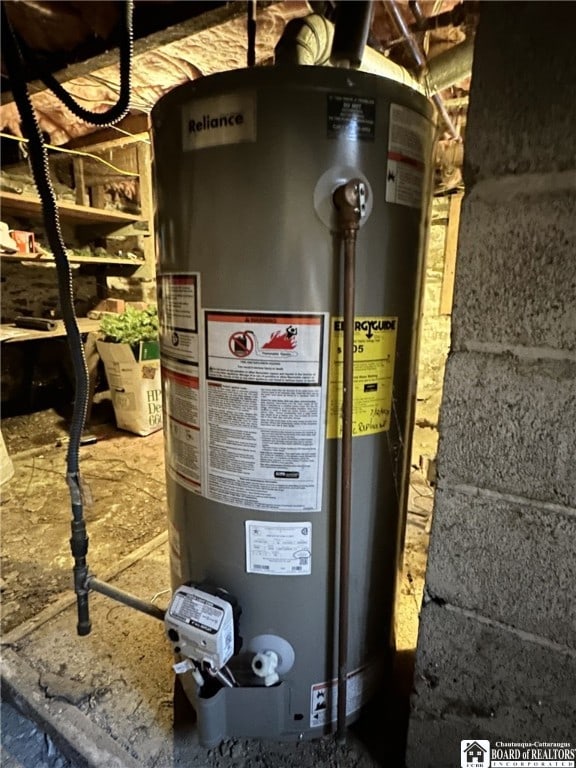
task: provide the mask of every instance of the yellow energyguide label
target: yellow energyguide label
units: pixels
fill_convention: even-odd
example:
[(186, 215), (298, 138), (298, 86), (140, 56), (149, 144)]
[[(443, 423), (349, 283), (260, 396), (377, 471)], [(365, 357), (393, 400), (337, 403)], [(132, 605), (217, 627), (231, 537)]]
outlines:
[[(393, 384), (398, 317), (374, 317), (356, 316), (354, 337), (353, 437), (384, 432), (389, 429), (392, 404)], [(327, 419), (327, 438), (340, 438), (342, 434), (343, 356), (344, 324), (342, 317), (332, 317), (330, 328), (330, 350)]]

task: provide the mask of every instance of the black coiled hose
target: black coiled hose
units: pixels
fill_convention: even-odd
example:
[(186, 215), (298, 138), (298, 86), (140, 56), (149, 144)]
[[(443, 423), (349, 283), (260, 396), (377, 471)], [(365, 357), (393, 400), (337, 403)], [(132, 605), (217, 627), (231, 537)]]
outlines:
[[(44, 226), (56, 265), (60, 302), (74, 370), (75, 382), (75, 395), (67, 457), (67, 480), (70, 492), (72, 513), (70, 545), (74, 559), (74, 586), (77, 598), (78, 619), (77, 630), (80, 635), (89, 634), (91, 627), (89, 615), (87, 580), (88, 576), (87, 560), (88, 542), (84, 517), (84, 504), (79, 467), (79, 450), (86, 417), (89, 393), (89, 379), (83, 345), (75, 314), (72, 275), (61, 230), (59, 212), (49, 170), (48, 157), (40, 127), (28, 92), (22, 51), (6, 12), (6, 3), (1, 4), (3, 53), (15, 100), (21, 117), (23, 132), (29, 143), (30, 162), (34, 179), (43, 207)], [(79, 106), (50, 74), (38, 73), (45, 83), (77, 117), (87, 122), (101, 127), (112, 125), (126, 115), (129, 109), (131, 64), (133, 47), (132, 0), (126, 0), (122, 24), (123, 36), (120, 53), (120, 93), (117, 103), (104, 113), (94, 113)]]
[(47, 86), (73, 114), (82, 120), (90, 124), (101, 127), (106, 127), (114, 124), (123, 118), (128, 113), (130, 102), (131, 78), (131, 66), (133, 51), (133, 5), (132, 0), (129, 0), (123, 4), (123, 12), (120, 17), (121, 25), (121, 37), (119, 61), (120, 75), (120, 91), (117, 102), (105, 112), (97, 113), (86, 109), (79, 105), (50, 72), (43, 69), (39, 64), (32, 51), (20, 40), (19, 47), (25, 58), (32, 61), (35, 70), (34, 74)]

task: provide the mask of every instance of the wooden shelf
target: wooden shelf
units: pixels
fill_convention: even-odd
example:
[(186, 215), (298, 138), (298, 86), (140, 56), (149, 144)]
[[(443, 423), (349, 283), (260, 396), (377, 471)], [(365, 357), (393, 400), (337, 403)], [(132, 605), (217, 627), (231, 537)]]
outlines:
[[(44, 331), (17, 327), (13, 324), (4, 324), (0, 325), (0, 341), (5, 343), (54, 338), (66, 336), (66, 331), (62, 320), (57, 320), (57, 329), (50, 331)], [(100, 321), (87, 318), (78, 318), (78, 326), (81, 333), (98, 332), (100, 327)]]
[[(68, 262), (73, 263), (101, 265), (128, 265), (136, 268), (142, 266), (146, 262), (142, 259), (117, 258), (112, 256), (106, 257), (71, 255)], [(54, 256), (49, 256), (29, 253), (23, 254), (19, 252), (14, 254), (0, 254), (0, 259), (4, 261), (25, 262), (33, 264), (55, 264)]]
[[(62, 218), (87, 223), (108, 223), (124, 225), (145, 220), (139, 215), (126, 213), (119, 211), (101, 209), (78, 205), (67, 201), (58, 201), (58, 208)], [(43, 210), (39, 199), (0, 190), (0, 202), (3, 211), (7, 211), (17, 215), (41, 215)]]

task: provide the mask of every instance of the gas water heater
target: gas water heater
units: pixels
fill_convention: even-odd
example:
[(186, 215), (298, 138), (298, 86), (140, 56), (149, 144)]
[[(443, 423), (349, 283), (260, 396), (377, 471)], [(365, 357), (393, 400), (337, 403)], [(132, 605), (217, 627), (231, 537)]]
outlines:
[(166, 633), (179, 660), (175, 668), (197, 713), (200, 739), (208, 747), (227, 737), (312, 738), (332, 731), (337, 709), (338, 576), (344, 280), (334, 192), (353, 179), (362, 197), (356, 250), (348, 629), (345, 710), (349, 723), (381, 685), (392, 645), (395, 591), (404, 526), (403, 498), (408, 466), (428, 181), (434, 130), (432, 106), (417, 88), (358, 71), (305, 66), (256, 68), (213, 75), (179, 87), (162, 98), (153, 111), (165, 437), (173, 595), (166, 616)]

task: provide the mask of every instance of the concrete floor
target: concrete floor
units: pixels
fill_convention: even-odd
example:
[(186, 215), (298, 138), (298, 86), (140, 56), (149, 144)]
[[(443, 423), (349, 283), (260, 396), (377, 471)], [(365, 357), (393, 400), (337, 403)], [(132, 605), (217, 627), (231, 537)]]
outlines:
[[(393, 684), (351, 730), (347, 745), (339, 747), (331, 737), (303, 744), (281, 744), (236, 739), (210, 751), (199, 746), (190, 717), (174, 717), (172, 658), (159, 622), (95, 594), (91, 599), (93, 633), (84, 639), (76, 637), (74, 596), (70, 589), (69, 520), (68, 492), (62, 476), (65, 457), (65, 432), (51, 412), (19, 420), (4, 420), (2, 429), (15, 466), (15, 477), (2, 487), (2, 542), (3, 702), (1, 764), (9, 768), (65, 768), (77, 766), (168, 768), (180, 766), (218, 768), (287, 768), (401, 766), (407, 709), (424, 576), (427, 542), (426, 524), (431, 511), (432, 493), (416, 474), (413, 478), (405, 556), (405, 573), (400, 593), (397, 628), (398, 649)], [(93, 501), (86, 514), (91, 539), (89, 561), (95, 574), (164, 607), (168, 598), (169, 578), (165, 523), (165, 499), (162, 433), (143, 438), (101, 427), (97, 444), (82, 449), (83, 475), (90, 485)], [(12, 704), (26, 716), (23, 720)]]

